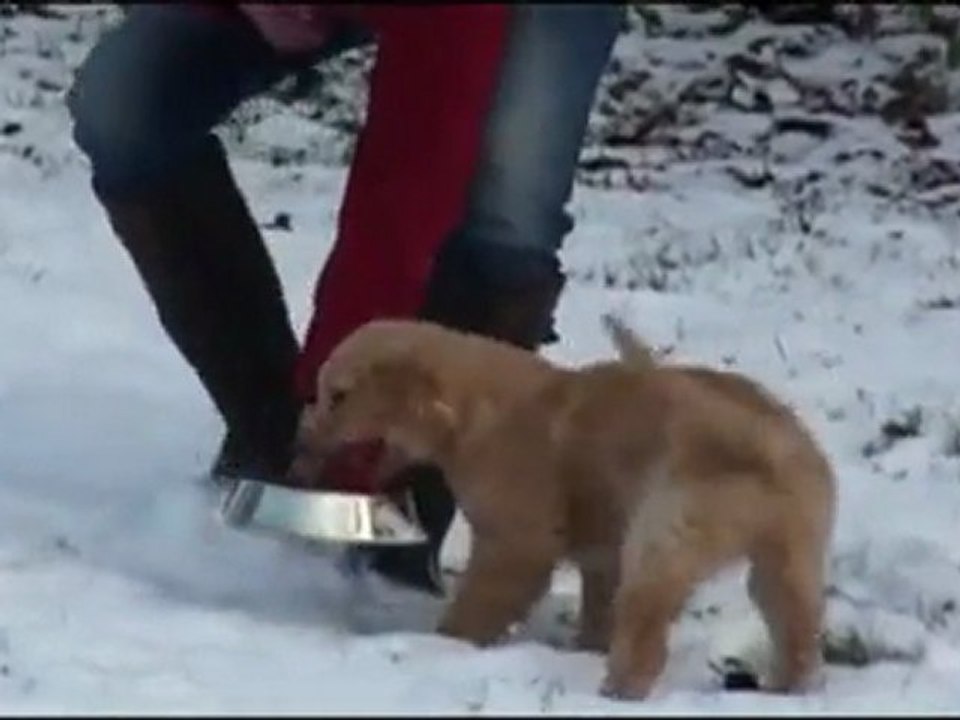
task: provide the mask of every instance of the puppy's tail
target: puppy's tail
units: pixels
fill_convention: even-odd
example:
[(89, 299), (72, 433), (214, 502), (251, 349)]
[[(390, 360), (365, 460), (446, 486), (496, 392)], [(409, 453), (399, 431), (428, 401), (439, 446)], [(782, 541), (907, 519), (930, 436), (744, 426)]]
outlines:
[(622, 318), (611, 313), (607, 313), (602, 318), (602, 322), (616, 349), (622, 361), (630, 365), (640, 368), (653, 368), (656, 364), (652, 349), (640, 339), (638, 335), (626, 324)]

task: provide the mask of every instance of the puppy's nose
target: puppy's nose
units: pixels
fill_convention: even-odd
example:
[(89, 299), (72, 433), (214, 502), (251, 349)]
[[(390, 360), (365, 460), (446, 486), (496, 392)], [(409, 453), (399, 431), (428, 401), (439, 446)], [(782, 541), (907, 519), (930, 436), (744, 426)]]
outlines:
[(298, 448), (294, 451), (294, 456), (287, 472), (287, 480), (296, 487), (307, 489), (321, 486), (323, 461), (324, 460), (309, 450)]

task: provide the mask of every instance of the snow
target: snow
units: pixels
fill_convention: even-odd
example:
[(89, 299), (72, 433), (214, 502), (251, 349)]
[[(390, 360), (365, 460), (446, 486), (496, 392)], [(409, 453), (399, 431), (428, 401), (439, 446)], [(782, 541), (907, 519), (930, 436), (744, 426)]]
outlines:
[[(65, 19), (0, 18), (0, 427), (0, 713), (564, 713), (595, 714), (942, 713), (960, 710), (960, 395), (955, 348), (960, 326), (957, 206), (928, 209), (905, 182), (904, 168), (923, 167), (934, 157), (956, 164), (960, 150), (954, 114), (930, 121), (943, 143), (932, 151), (906, 149), (876, 117), (831, 118), (835, 131), (826, 141), (793, 143), (773, 163), (777, 180), (759, 189), (747, 190), (725, 172), (730, 163), (759, 171), (759, 159), (748, 152), (696, 162), (642, 151), (633, 169), (649, 178), (644, 191), (578, 188), (572, 208), (578, 223), (563, 253), (571, 278), (559, 311), (562, 342), (545, 354), (571, 365), (611, 354), (598, 318), (605, 309), (621, 309), (647, 338), (675, 358), (737, 368), (761, 380), (796, 406), (826, 447), (840, 478), (839, 520), (831, 557), (828, 627), (833, 652), (820, 687), (800, 698), (720, 690), (708, 664), (733, 654), (763, 666), (765, 640), (736, 568), (703, 585), (674, 629), (669, 667), (645, 703), (616, 703), (597, 696), (604, 657), (570, 650), (569, 616), (576, 608), (576, 584), (565, 571), (526, 629), (504, 646), (480, 650), (431, 634), (441, 602), (340, 574), (335, 553), (250, 536), (224, 528), (216, 517), (217, 494), (202, 477), (223, 429), (211, 405), (162, 333), (144, 293), (89, 190), (87, 164), (72, 146), (62, 95), (102, 16), (90, 6), (68, 10)], [(292, 217), (292, 232), (265, 230), (299, 328), (307, 322), (313, 279), (329, 248), (345, 170), (313, 161), (273, 168), (263, 157), (272, 131), (302, 136), (307, 131), (297, 117), (274, 117), (230, 156), (256, 217), (266, 224), (281, 210)], [(729, 111), (704, 120), (723, 135), (756, 133)], [(461, 567), (470, 538), (461, 524), (444, 551), (448, 565)], [(837, 153), (881, 148), (886, 156), (833, 162)], [(868, 183), (885, 183), (902, 195), (897, 202), (867, 191)], [(824, 177), (798, 189), (797, 182), (815, 169)], [(899, 422), (902, 432), (881, 432), (889, 421)], [(812, 64), (822, 76), (833, 61)]]

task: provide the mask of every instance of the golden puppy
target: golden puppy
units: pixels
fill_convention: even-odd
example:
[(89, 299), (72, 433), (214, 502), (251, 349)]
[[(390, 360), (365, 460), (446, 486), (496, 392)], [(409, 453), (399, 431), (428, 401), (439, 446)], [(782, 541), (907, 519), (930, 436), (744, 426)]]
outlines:
[(306, 449), (321, 455), (340, 444), (378, 437), (410, 459), (439, 464), (472, 530), (473, 544), (462, 582), (439, 625), (440, 632), (482, 644), (498, 640), (547, 590), (554, 565), (564, 557), (578, 565), (584, 584), (578, 643), (585, 648), (610, 649), (604, 691), (614, 697), (645, 697), (665, 664), (669, 626), (696, 586), (726, 564), (745, 558), (751, 565), (749, 591), (769, 627), (777, 658), (770, 689), (785, 691), (802, 690), (818, 665), (825, 555), (833, 524), (835, 488), (829, 463), (794, 415), (756, 384), (734, 373), (659, 364), (641, 342), (617, 320), (608, 319), (607, 326), (622, 358), (577, 369), (558, 368), (534, 354), (497, 342), (415, 321), (377, 321), (360, 328), (336, 349), (318, 375), (317, 402), (304, 420)]

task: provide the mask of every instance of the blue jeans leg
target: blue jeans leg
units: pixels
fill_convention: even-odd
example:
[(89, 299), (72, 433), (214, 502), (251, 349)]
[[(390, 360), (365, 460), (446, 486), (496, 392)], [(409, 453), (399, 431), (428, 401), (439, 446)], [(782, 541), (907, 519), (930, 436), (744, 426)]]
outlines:
[(73, 120), (75, 141), (91, 160), (95, 188), (112, 195), (135, 193), (171, 175), (215, 139), (211, 132), (243, 100), (263, 91), (290, 72), (323, 59), (363, 40), (361, 35), (344, 31), (320, 52), (309, 56), (280, 56), (243, 15), (212, 15), (182, 3), (133, 5), (127, 17), (116, 28), (104, 35), (84, 61), (67, 101)]
[(469, 244), (471, 254), (492, 275), (508, 285), (524, 282), (526, 274), (540, 267), (556, 267), (558, 250), (573, 224), (565, 208), (570, 198), (579, 155), (599, 79), (608, 61), (625, 12), (623, 5), (592, 3), (562, 5), (533, 3), (515, 5), (506, 54), (494, 102), (485, 127), (484, 142), (463, 223), (451, 242)]

